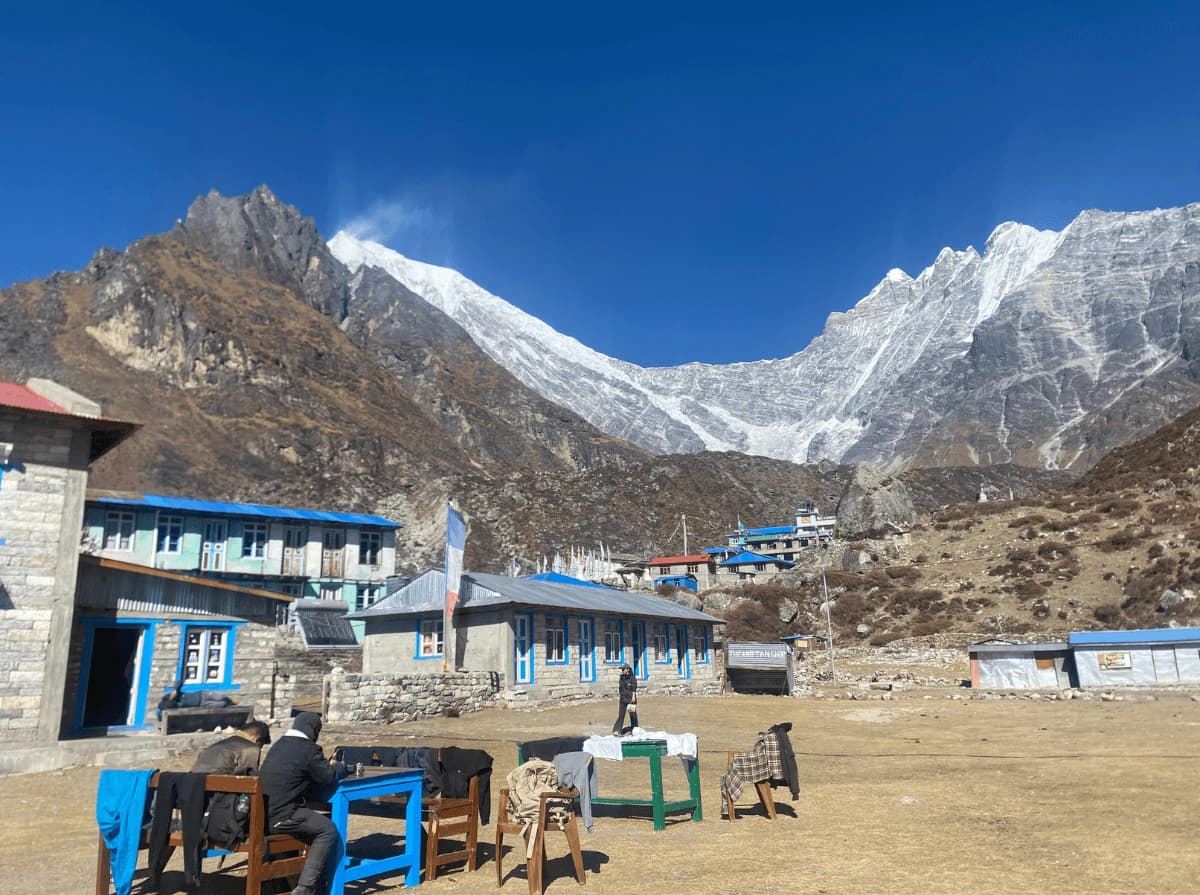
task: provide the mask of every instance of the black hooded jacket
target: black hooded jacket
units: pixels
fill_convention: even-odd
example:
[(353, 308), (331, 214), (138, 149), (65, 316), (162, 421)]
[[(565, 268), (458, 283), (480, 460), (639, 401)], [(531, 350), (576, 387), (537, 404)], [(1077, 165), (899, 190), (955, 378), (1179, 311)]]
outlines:
[(305, 733), (304, 738), (285, 734), (272, 745), (262, 763), (259, 773), (270, 825), (289, 818), (305, 802), (305, 796), (310, 786), (333, 783), (345, 776), (346, 770), (343, 764), (331, 764), (316, 741), (321, 729), (321, 718), (315, 713), (305, 712), (295, 718), (291, 729)]

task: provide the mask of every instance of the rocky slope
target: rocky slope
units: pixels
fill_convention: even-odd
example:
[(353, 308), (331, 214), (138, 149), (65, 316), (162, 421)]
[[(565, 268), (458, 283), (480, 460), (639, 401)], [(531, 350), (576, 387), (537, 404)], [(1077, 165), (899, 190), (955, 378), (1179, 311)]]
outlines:
[(1060, 233), (1002, 223), (989, 237), (983, 251), (946, 249), (915, 278), (895, 269), (848, 312), (831, 315), (821, 336), (790, 358), (733, 364), (643, 368), (605, 356), (550, 328), (452, 270), (413, 261), (385, 247), (339, 232), (329, 247), (352, 268), (382, 270), (454, 318), (488, 354), (533, 389), (590, 420), (601, 429), (657, 452), (732, 450), (798, 461), (876, 462), (894, 470), (909, 466), (1019, 464), (1082, 471), (1111, 448), (1148, 433), (1200, 402), (1197, 340), (1200, 335), (1200, 204), (1161, 211), (1122, 213), (1084, 212)]
[[(48, 376), (100, 401), (109, 414), (145, 424), (133, 439), (95, 465), (91, 482), (98, 487), (178, 493), (201, 497), (381, 512), (403, 523), (399, 545), (402, 568), (415, 572), (438, 560), (443, 545), (444, 500), (455, 497), (472, 523), (466, 558), (470, 568), (500, 572), (514, 556), (526, 562), (568, 547), (597, 545), (638, 555), (682, 549), (670, 538), (681, 514), (688, 514), (693, 546), (718, 542), (739, 515), (749, 524), (774, 524), (790, 518), (798, 501), (809, 498), (832, 510), (850, 479), (850, 468), (833, 464), (803, 466), (733, 453), (656, 457), (597, 430), (574, 414), (536, 395), (478, 348), (460, 324), (380, 271), (347, 269), (329, 252), (312, 222), (262, 188), (245, 197), (204, 196), (172, 232), (140, 240), (123, 252), (101, 250), (86, 269), (0, 290), (0, 379)], [(915, 508), (927, 510), (971, 497), (984, 481), (1029, 494), (1048, 480), (1032, 470), (1000, 467), (994, 470), (911, 471), (903, 475)]]

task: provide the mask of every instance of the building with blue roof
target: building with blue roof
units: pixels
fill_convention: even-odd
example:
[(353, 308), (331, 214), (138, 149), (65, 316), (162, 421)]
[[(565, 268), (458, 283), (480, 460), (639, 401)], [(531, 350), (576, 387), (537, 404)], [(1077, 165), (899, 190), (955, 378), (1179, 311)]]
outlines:
[(723, 573), (731, 574), (741, 581), (751, 581), (759, 578), (770, 577), (779, 572), (794, 567), (795, 562), (776, 556), (771, 556), (748, 550), (743, 550), (718, 563), (719, 576)]
[(99, 556), (137, 565), (216, 579), (293, 596), (345, 601), (352, 609), (364, 609), (385, 594), (387, 578), (395, 573), (395, 533), (400, 524), (380, 516), (128, 492), (88, 491), (84, 517), (85, 549)]
[(1067, 637), (1074, 661), (1080, 687), (1109, 686), (1144, 686), (1200, 683), (1200, 628), (1168, 628), (1144, 630), (1075, 632)]
[(820, 515), (812, 501), (804, 501), (797, 510), (793, 524), (754, 528), (746, 527), (739, 522), (737, 529), (727, 535), (727, 547), (752, 550), (757, 553), (793, 561), (797, 559), (799, 551), (818, 546), (833, 539), (836, 528), (836, 517)]

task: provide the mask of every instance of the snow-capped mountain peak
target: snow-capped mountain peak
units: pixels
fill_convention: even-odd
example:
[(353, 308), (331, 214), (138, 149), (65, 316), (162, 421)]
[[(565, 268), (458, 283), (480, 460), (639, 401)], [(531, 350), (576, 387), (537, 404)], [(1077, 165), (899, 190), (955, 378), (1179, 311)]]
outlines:
[[(1141, 401), (1138, 418), (1143, 428), (1165, 420), (1147, 412), (1146, 376), (1164, 375), (1200, 345), (1197, 305), (1200, 280), (1200, 204), (1163, 211), (1128, 213), (1085, 212), (1060, 232), (1007, 221), (992, 230), (981, 253), (945, 247), (915, 278), (895, 267), (849, 312), (830, 314), (822, 334), (789, 358), (720, 365), (693, 363), (675, 367), (645, 368), (603, 355), (495, 296), (456, 271), (408, 259), (390, 248), (340, 233), (328, 244), (334, 255), (353, 270), (364, 265), (381, 269), (456, 320), (489, 355), (533, 389), (610, 433), (656, 451), (736, 450), (791, 460), (872, 460), (895, 466), (911, 462), (1084, 464), (1101, 445), (1097, 430), (1122, 426), (1121, 403)], [(1188, 400), (1175, 384), (1169, 404)]]

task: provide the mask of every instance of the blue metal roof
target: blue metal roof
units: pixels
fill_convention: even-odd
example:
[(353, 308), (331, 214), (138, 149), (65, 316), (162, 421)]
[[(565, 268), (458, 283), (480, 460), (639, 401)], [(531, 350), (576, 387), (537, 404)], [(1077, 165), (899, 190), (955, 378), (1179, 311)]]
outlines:
[(1161, 629), (1114, 631), (1073, 632), (1068, 635), (1068, 643), (1072, 646), (1097, 645), (1142, 644), (1200, 641), (1200, 628), (1168, 628)]
[(137, 493), (137, 494), (88, 497), (88, 502), (110, 505), (130, 506), (222, 515), (250, 516), (322, 522), (333, 522), (353, 525), (398, 528), (403, 526), (381, 516), (305, 509), (289, 508), (255, 504), (209, 501), (190, 498)]
[(543, 581), (555, 583), (607, 589), (605, 585), (580, 579), (560, 573), (554, 572), (544, 572), (522, 577), (528, 580)]
[(797, 530), (794, 525), (789, 525), (785, 526), (781, 526), (746, 529), (742, 529), (737, 533), (750, 536), (789, 534), (793, 533)]
[(794, 566), (795, 562), (777, 557), (767, 556), (747, 550), (742, 550), (741, 552), (719, 563), (722, 566), (732, 566), (767, 563), (776, 564), (786, 568)]

